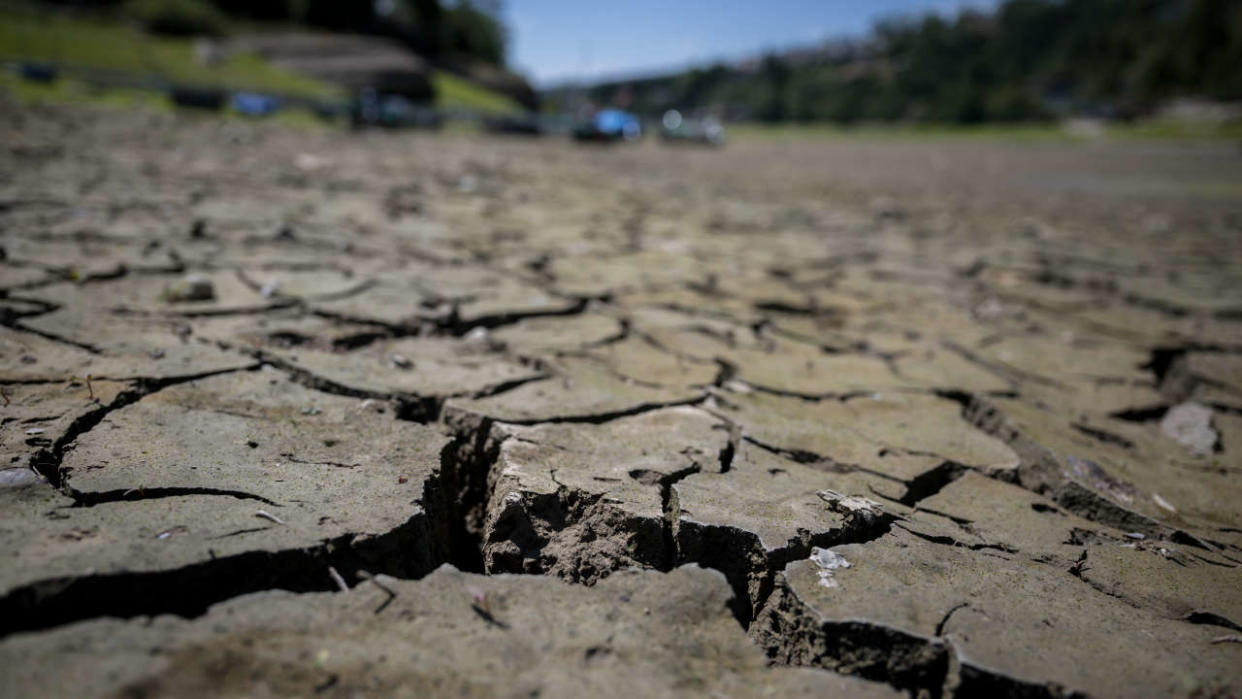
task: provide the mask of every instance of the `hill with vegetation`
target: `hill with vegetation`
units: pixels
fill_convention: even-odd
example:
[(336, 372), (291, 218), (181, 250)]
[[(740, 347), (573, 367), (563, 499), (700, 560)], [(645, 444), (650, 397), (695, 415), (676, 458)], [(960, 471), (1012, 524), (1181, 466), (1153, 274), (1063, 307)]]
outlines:
[[(253, 3), (224, 0), (98, 0), (97, 1), (0, 3), (0, 59), (38, 61), (87, 70), (114, 71), (170, 83), (270, 92), (290, 96), (326, 99), (340, 98), (357, 88), (350, 81), (333, 80), (330, 75), (297, 69), (297, 63), (266, 44), (280, 48), (279, 38), (292, 37), (294, 43), (349, 47), (345, 56), (317, 50), (313, 58), (364, 72), (369, 64), (387, 77), (404, 72), (422, 87), (408, 92), (420, 99), (432, 99), (438, 108), (510, 112), (535, 106), (535, 93), (521, 76), (504, 69), (505, 32), (498, 19), (498, 6), (466, 1), (442, 6), (438, 0), (396, 0), (386, 3), (347, 3), (324, 0), (261, 0)], [(202, 38), (215, 47), (209, 60), (202, 55)]]
[[(1233, 0), (1005, 0), (993, 13), (969, 10), (948, 17), (935, 14), (882, 20), (866, 38), (777, 53), (731, 65), (722, 64), (639, 80), (611, 81), (586, 88), (585, 97), (596, 104), (624, 104), (643, 114), (656, 114), (670, 108), (713, 112), (737, 120), (824, 122), (889, 121), (959, 123), (1036, 121), (1074, 115), (1128, 118), (1149, 114), (1171, 100), (1188, 97), (1212, 101), (1242, 101), (1242, 4)], [(551, 90), (545, 97), (552, 106), (568, 106), (585, 96), (579, 87)]]

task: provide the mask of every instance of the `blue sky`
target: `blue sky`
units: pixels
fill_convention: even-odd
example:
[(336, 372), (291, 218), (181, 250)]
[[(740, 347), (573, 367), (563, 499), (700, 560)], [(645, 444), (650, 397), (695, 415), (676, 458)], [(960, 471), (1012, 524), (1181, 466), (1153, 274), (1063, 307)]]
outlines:
[(902, 13), (954, 12), (963, 7), (992, 7), (995, 0), (506, 0), (504, 13), (511, 33), (510, 62), (541, 87), (571, 80), (640, 74), (723, 59), (741, 58), (770, 49), (814, 43), (827, 38), (864, 35), (877, 19)]

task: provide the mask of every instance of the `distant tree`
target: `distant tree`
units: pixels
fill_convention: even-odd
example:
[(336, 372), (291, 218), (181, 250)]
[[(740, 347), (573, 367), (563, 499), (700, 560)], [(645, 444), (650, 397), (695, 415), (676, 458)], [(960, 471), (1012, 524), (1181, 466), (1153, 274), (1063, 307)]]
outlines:
[(439, 0), (403, 0), (401, 7), (401, 16), (407, 28), (409, 40), (423, 53), (434, 56), (440, 54), (445, 46), (444, 11)]
[(302, 21), (310, 25), (337, 31), (362, 31), (375, 25), (375, 17), (372, 3), (368, 1), (358, 2), (347, 2), (339, 0), (301, 0), (300, 12)]
[(277, 21), (289, 20), (295, 18), (295, 0), (214, 0), (214, 4), (223, 12), (234, 17), (241, 17), (260, 20)]
[(226, 17), (212, 5), (204, 0), (132, 0), (125, 5), (125, 12), (140, 23), (147, 31), (157, 34), (180, 36), (202, 35), (217, 36), (224, 34), (226, 27)]
[(760, 120), (772, 122), (784, 121), (789, 116), (788, 101), (788, 88), (792, 72), (786, 61), (774, 53), (768, 53), (762, 60), (759, 73), (762, 80), (760, 97), (757, 105), (756, 114)]
[(470, 0), (461, 0), (444, 11), (444, 26), (445, 48), (450, 52), (463, 54), (476, 57), (498, 65), (504, 65), (507, 45), (507, 38), (505, 29), (499, 18), (499, 2), (493, 2), (478, 6)]

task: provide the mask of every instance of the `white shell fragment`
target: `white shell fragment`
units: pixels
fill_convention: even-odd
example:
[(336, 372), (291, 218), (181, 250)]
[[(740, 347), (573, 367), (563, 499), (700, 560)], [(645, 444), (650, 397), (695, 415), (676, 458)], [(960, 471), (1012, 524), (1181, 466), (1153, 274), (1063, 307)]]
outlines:
[(1161, 496), (1158, 494), (1153, 494), (1153, 500), (1155, 504), (1171, 513), (1177, 514), (1176, 508)]
[(830, 589), (838, 587), (839, 583), (834, 576), (834, 571), (841, 568), (848, 568), (852, 565), (842, 556), (828, 549), (812, 547), (810, 559), (819, 569), (819, 584), (823, 587)]

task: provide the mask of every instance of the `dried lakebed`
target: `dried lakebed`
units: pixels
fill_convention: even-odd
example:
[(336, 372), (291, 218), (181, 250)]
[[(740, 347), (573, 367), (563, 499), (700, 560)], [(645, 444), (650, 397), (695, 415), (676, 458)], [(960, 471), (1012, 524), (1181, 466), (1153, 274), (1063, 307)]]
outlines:
[[(1178, 183), (1238, 177), (1239, 160), (1188, 146), (1095, 145), (1149, 177), (1139, 183), (1073, 145), (1029, 149), (973, 144), (739, 143), (723, 151), (609, 150), (459, 137), (305, 131), (151, 115), (1, 107), (0, 118), (15, 137), (0, 152), (0, 415), (0, 695), (179, 696), (213, 695), (690, 696), (1230, 696), (1242, 691), (1242, 204)], [(1081, 198), (1061, 190), (1051, 175), (1082, 170), (1099, 186)], [(914, 181), (903, 167), (948, 175)], [(996, 161), (1027, 176), (993, 176)]]

